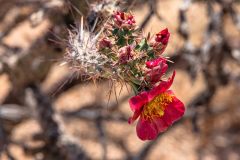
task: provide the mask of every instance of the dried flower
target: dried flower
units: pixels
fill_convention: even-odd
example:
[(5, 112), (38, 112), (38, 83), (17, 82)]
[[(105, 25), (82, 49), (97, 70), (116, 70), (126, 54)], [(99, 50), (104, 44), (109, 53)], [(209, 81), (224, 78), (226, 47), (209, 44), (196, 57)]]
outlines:
[(106, 48), (111, 48), (112, 46), (112, 44), (110, 40), (106, 38), (102, 38), (99, 42), (99, 48), (100, 50)]
[(124, 47), (123, 47), (119, 49), (118, 58), (119, 56), (119, 63), (122, 64), (126, 63), (133, 58), (133, 52), (132, 54), (133, 47), (129, 45)]
[(150, 81), (153, 85), (154, 84), (160, 81), (161, 78), (163, 74), (167, 71), (168, 67), (168, 65), (166, 63), (166, 59), (161, 57), (158, 58), (150, 61), (148, 61), (146, 62), (146, 66), (149, 70), (146, 73), (146, 81)]

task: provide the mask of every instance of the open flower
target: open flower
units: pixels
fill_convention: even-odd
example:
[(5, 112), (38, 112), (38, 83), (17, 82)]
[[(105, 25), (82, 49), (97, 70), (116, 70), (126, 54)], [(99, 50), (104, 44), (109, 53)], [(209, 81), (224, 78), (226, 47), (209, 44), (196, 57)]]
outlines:
[(146, 62), (146, 66), (149, 70), (146, 73), (146, 81), (150, 81), (153, 85), (154, 84), (160, 81), (161, 78), (163, 74), (167, 71), (168, 67), (167, 62), (166, 64), (166, 59), (161, 57), (158, 58), (150, 61), (148, 61)]
[(176, 97), (173, 92), (169, 89), (173, 81), (175, 75), (175, 71), (172, 76), (166, 81), (162, 81), (160, 84), (149, 91), (145, 91), (131, 98), (129, 102), (131, 108), (134, 113), (132, 117), (129, 118), (129, 124), (133, 123), (138, 117), (140, 117), (138, 121), (136, 129), (138, 137), (142, 140), (152, 140), (156, 138), (159, 133), (164, 131), (176, 121), (182, 117), (185, 111), (184, 104), (178, 99)]
[(163, 30), (156, 34), (154, 39), (152, 43), (151, 42), (151, 46), (155, 49), (154, 50), (158, 55), (162, 54), (167, 46), (169, 38), (170, 38), (170, 34), (167, 28)]

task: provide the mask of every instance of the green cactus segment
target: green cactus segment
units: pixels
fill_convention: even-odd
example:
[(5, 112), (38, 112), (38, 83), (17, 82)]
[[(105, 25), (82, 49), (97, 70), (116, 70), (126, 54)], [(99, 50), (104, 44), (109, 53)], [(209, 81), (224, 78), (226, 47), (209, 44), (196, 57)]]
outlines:
[(102, 30), (97, 33), (84, 30), (83, 19), (82, 17), (81, 22), (80, 31), (76, 33), (70, 33), (69, 38), (69, 42), (72, 47), (68, 48), (68, 57), (70, 62), (80, 70), (83, 71), (95, 79), (100, 77), (110, 79), (123, 81), (131, 85), (136, 94), (137, 93), (143, 90), (147, 90), (154, 86), (148, 81), (149, 68), (146, 67), (146, 62), (154, 59), (158, 58), (160, 54), (157, 54), (163, 51), (165, 46), (160, 46), (163, 45), (159, 42), (156, 44), (153, 38), (150, 38), (150, 33), (145, 38), (142, 32), (138, 30), (135, 24), (134, 16), (129, 13), (116, 12), (113, 17), (112, 21), (107, 21)]

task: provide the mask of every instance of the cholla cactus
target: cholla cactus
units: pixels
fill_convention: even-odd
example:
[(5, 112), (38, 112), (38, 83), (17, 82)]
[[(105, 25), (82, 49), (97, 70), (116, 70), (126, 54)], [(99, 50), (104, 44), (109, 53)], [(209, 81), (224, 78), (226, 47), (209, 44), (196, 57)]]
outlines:
[(104, 69), (104, 65), (105, 65), (107, 61), (106, 59), (107, 57), (103, 55), (99, 54), (97, 44), (100, 33), (98, 34), (97, 35), (91, 32), (84, 29), (83, 22), (83, 18), (81, 18), (81, 23), (79, 29), (74, 31), (69, 31), (69, 36), (67, 52), (65, 56), (66, 61), (71, 64), (72, 68), (76, 69), (81, 72), (82, 72), (91, 76), (98, 77), (98, 76)]
[(66, 55), (67, 59), (73, 66), (73, 67), (93, 77), (102, 77), (126, 82), (131, 85), (136, 95), (129, 100), (130, 106), (134, 114), (129, 120), (130, 125), (140, 116), (137, 126), (137, 134), (140, 139), (145, 140), (151, 140), (157, 137), (158, 133), (162, 132), (170, 126), (174, 122), (183, 116), (185, 110), (184, 105), (179, 99), (177, 99), (173, 92), (169, 89), (173, 82), (175, 73), (165, 82), (162, 78), (168, 69), (167, 60), (162, 54), (167, 46), (170, 35), (167, 28), (152, 36), (150, 36), (150, 32), (146, 38), (142, 32), (138, 30), (134, 17), (131, 13), (117, 11), (112, 14), (111, 19), (105, 23), (102, 30), (96, 34), (89, 32), (83, 30), (83, 19), (82, 19), (79, 32), (74, 33), (70, 32), (69, 39), (69, 47)]

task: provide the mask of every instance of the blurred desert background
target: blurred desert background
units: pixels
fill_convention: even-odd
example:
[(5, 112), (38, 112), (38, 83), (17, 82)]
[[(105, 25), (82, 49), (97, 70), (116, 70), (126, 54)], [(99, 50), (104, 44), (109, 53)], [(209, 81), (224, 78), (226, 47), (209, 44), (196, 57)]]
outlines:
[[(84, 159), (103, 160), (240, 160), (240, 1), (236, 0), (137, 0), (122, 0), (120, 4), (113, 1), (95, 0), (0, 0), (0, 160), (80, 160)], [(142, 141), (138, 139), (135, 130), (136, 122), (133, 126), (128, 124), (127, 119), (132, 114), (127, 101), (133, 94), (130, 87), (102, 79), (94, 83), (80, 73), (73, 71), (66, 65), (61, 65), (66, 46), (68, 31), (79, 23), (82, 14), (88, 22), (97, 17), (104, 17), (108, 13), (116, 9), (132, 11), (140, 28), (145, 32), (156, 33), (167, 27), (172, 35), (165, 53), (174, 63), (170, 64), (171, 70), (175, 69), (177, 74), (172, 87), (178, 98), (182, 100), (186, 107), (186, 112), (183, 118), (163, 133), (154, 141)]]

